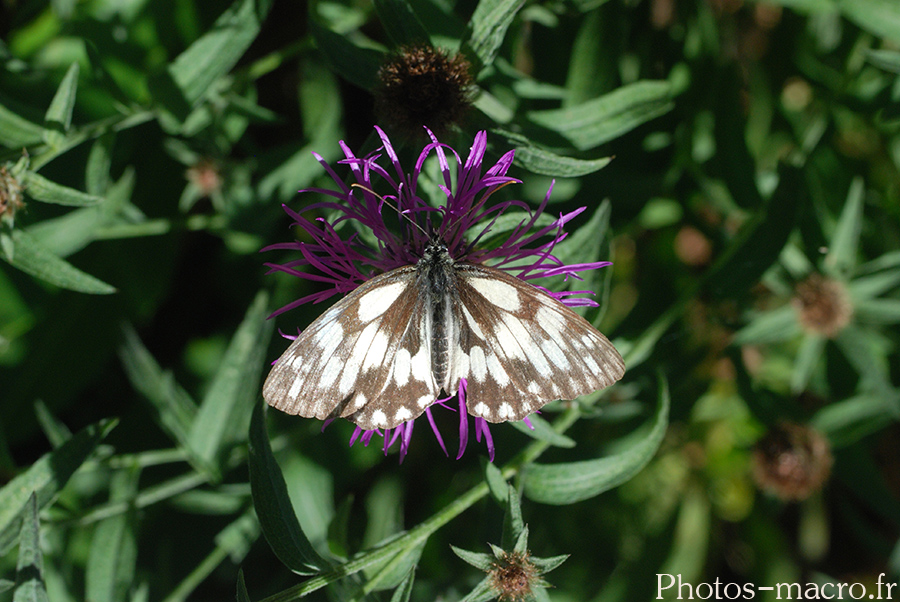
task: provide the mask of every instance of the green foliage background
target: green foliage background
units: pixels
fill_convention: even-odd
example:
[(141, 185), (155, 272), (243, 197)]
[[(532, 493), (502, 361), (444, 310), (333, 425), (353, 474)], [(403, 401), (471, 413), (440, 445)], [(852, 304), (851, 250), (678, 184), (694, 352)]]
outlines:
[[(235, 1), (231, 6), (188, 0), (11, 1), (0, 4), (0, 367), (0, 600), (250, 600), (487, 600), (494, 595), (478, 567), (490, 569), (487, 544), (529, 549), (544, 570), (553, 588), (533, 591), (539, 601), (656, 599), (657, 573), (680, 574), (685, 583), (874, 582), (900, 576), (900, 446), (897, 343), (900, 317), (900, 5), (894, 0), (546, 0)], [(598, 290), (601, 309), (587, 312), (623, 353), (629, 368), (622, 382), (604, 393), (546, 407), (535, 431), (503, 425), (493, 428), (498, 451), (494, 465), (473, 441), (462, 460), (447, 459), (422, 424), (403, 465), (373, 446), (347, 448), (352, 424), (322, 425), (263, 410), (259, 380), (286, 343), (272, 332), (303, 327), (322, 310), (310, 305), (268, 321), (270, 311), (313, 290), (299, 279), (266, 275), (262, 262), (292, 259), (256, 253), (262, 246), (293, 239), (281, 203), (297, 209), (314, 200), (296, 190), (330, 183), (311, 151), (334, 163), (341, 139), (359, 154), (374, 150), (372, 96), (379, 64), (391, 49), (423, 40), (467, 55), (478, 84), (470, 117), (442, 139), (465, 155), (476, 130), (488, 129), (490, 162), (516, 147), (514, 174), (526, 183), (501, 192), (537, 204), (556, 177), (550, 213), (588, 207), (558, 252), (568, 263), (612, 258), (615, 265), (576, 285)], [(828, 439), (835, 464), (823, 488), (794, 503), (761, 491), (753, 477), (753, 447), (768, 430), (785, 421), (809, 425)], [(834, 333), (801, 318), (797, 298), (812, 273), (838, 284), (852, 312)], [(411, 171), (412, 143), (401, 150)]]

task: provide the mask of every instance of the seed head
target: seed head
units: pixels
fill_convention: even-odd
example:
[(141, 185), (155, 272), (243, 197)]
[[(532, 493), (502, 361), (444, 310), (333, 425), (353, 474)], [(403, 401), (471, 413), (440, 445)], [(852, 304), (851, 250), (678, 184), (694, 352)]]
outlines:
[(22, 197), (23, 187), (17, 178), (11, 174), (5, 166), (0, 166), (0, 217), (13, 218), (16, 212), (24, 207), (25, 204)]
[(760, 488), (786, 501), (798, 501), (806, 499), (813, 493), (820, 489), (829, 476), (833, 461), (829, 443), (822, 434), (808, 426), (794, 423), (784, 423), (771, 429), (756, 445), (753, 451), (753, 475)]
[(462, 54), (451, 55), (441, 50), (424, 45), (403, 47), (382, 65), (379, 71), (379, 84), (375, 91), (375, 111), (389, 130), (395, 130), (409, 139), (424, 136), (423, 126), (427, 127), (439, 137), (459, 122), (470, 107), (471, 101), (472, 79), (470, 73), (470, 64)]
[(809, 332), (820, 334), (829, 338), (833, 338), (844, 328), (849, 324), (853, 314), (853, 308), (846, 288), (841, 282), (814, 273), (804, 281), (797, 285), (792, 303), (797, 310), (800, 323)]
[(530, 555), (527, 551), (522, 553), (518, 552), (504, 552), (500, 554), (497, 562), (492, 565), (489, 575), (491, 586), (500, 602), (521, 602), (527, 598), (532, 591), (532, 586), (537, 584), (536, 580), (540, 580), (542, 585), (547, 585), (540, 579), (538, 570), (530, 560)]

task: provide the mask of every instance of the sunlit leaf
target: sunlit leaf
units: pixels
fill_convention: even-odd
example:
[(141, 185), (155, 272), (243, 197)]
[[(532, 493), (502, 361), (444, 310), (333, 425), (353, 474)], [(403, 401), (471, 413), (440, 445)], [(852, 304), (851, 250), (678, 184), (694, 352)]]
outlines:
[(655, 419), (649, 429), (644, 429), (627, 448), (613, 455), (585, 461), (553, 464), (532, 464), (523, 473), (525, 495), (534, 501), (557, 505), (569, 504), (596, 496), (623, 483), (635, 475), (650, 461), (660, 444), (667, 427), (670, 402), (667, 384), (663, 381), (660, 386), (659, 405)]

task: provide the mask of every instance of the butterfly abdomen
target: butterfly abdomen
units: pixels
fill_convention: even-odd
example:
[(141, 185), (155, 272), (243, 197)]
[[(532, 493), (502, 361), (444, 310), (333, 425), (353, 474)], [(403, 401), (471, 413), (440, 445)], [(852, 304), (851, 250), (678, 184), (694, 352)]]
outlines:
[(427, 248), (425, 253), (417, 265), (417, 282), (420, 291), (426, 298), (426, 331), (430, 331), (429, 339), (431, 346), (432, 373), (437, 384), (449, 393), (450, 342), (456, 330), (453, 323), (455, 316), (452, 306), (456, 293), (456, 276), (453, 266), (453, 260), (443, 244), (432, 244)]

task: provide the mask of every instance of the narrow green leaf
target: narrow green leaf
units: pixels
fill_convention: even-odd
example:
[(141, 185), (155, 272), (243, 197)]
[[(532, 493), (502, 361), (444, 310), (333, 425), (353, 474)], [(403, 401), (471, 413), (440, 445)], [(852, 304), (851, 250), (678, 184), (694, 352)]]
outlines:
[(7, 579), (0, 578), (0, 594), (13, 589), (15, 585), (15, 582)]
[(863, 29), (877, 36), (885, 38), (894, 42), (900, 42), (900, 4), (893, 0), (837, 0), (837, 4), (844, 15)]
[(249, 434), (249, 455), (250, 483), (254, 504), (262, 531), (276, 556), (291, 570), (301, 575), (314, 575), (328, 568), (330, 563), (317, 553), (300, 527), (293, 509), (281, 471), (271, 451), (265, 425), (264, 406), (259, 402), (253, 410)]
[(29, 121), (8, 109), (0, 103), (0, 143), (10, 149), (18, 149), (37, 144), (42, 142), (44, 130), (41, 126)]
[(374, 7), (383, 28), (396, 46), (426, 44), (430, 42), (430, 35), (416, 15), (414, 9), (407, 0), (374, 0)]
[(526, 117), (533, 123), (560, 134), (579, 150), (587, 150), (608, 142), (673, 109), (671, 84), (666, 81), (645, 80), (624, 86), (602, 96), (571, 107), (529, 112)]
[(521, 507), (519, 491), (511, 484), (507, 483), (506, 508), (504, 516), (500, 547), (504, 549), (509, 549), (515, 545), (520, 539), (527, 528), (524, 522)]
[(114, 287), (92, 276), (81, 271), (43, 247), (27, 232), (15, 229), (12, 233), (12, 240), (14, 244), (14, 254), (11, 259), (4, 257), (10, 264), (26, 273), (60, 287), (78, 292), (93, 294), (110, 294), (116, 291)]
[[(208, 32), (195, 41), (168, 66), (167, 73), (175, 90), (179, 93), (186, 107), (191, 107), (205, 96), (215, 81), (229, 72), (257, 36), (260, 30), (261, 22), (268, 10), (269, 3), (252, 0), (237, 0), (218, 18)], [(157, 91), (162, 92), (163, 100), (173, 100), (168, 95), (167, 84), (157, 80)], [(175, 112), (183, 117), (187, 114), (176, 110)]]
[(14, 545), (21, 521), (26, 511), (25, 506), (32, 493), (36, 493), (38, 508), (43, 508), (65, 485), (74, 472), (87, 460), (117, 422), (113, 420), (103, 420), (80, 431), (59, 448), (42, 456), (25, 472), (15, 477), (0, 490), (0, 557)]
[(515, 17), (524, 5), (524, 0), (480, 0), (472, 16), (467, 29), (468, 37), (463, 40), (463, 47), (471, 52), (480, 64), (480, 68), (491, 66), (502, 44), (506, 34)]
[(251, 602), (246, 586), (243, 572), (242, 568), (239, 569), (236, 587), (237, 591), (236, 594), (236, 598), (237, 602)]
[(832, 403), (820, 409), (810, 420), (810, 425), (823, 433), (827, 438), (833, 448), (840, 448), (852, 445), (869, 435), (885, 427), (896, 419), (892, 407), (879, 396), (868, 394), (863, 394), (841, 401)]
[(268, 294), (263, 291), (258, 293), (233, 337), (193, 421), (189, 435), (192, 449), (207, 464), (220, 467), (227, 458), (231, 446), (246, 436), (253, 405), (258, 398), (260, 374), (265, 363), (264, 359), (273, 327), (273, 322), (267, 320), (268, 308)]
[(497, 593), (493, 588), (490, 578), (485, 577), (476, 587), (463, 598), (459, 602), (487, 602), (497, 598)]
[(26, 229), (40, 244), (56, 255), (66, 257), (82, 249), (95, 240), (103, 238), (115, 227), (128, 227), (137, 228), (144, 219), (142, 214), (130, 202), (135, 180), (135, 171), (129, 167), (119, 180), (106, 188), (106, 201), (93, 207), (85, 207), (67, 212), (59, 217), (43, 220)]
[(865, 192), (865, 186), (861, 177), (857, 177), (852, 181), (839, 219), (831, 239), (827, 255), (824, 260), (825, 267), (835, 271), (840, 275), (849, 273), (856, 264), (860, 233), (862, 229), (863, 207)]
[(552, 464), (534, 464), (526, 468), (523, 473), (525, 495), (534, 501), (556, 505), (569, 504), (596, 496), (627, 481), (640, 471), (654, 455), (666, 431), (670, 402), (668, 387), (664, 380), (660, 383), (659, 408), (652, 427), (627, 448), (612, 456), (579, 462)]
[(415, 567), (413, 567), (397, 588), (391, 598), (390, 602), (409, 602), (415, 578)]
[(485, 553), (479, 553), (470, 551), (451, 545), (451, 549), (453, 553), (468, 564), (483, 571), (489, 571), (496, 560), (493, 556)]
[(900, 52), (893, 50), (866, 50), (866, 56), (870, 63), (882, 69), (896, 74), (900, 74)]
[(817, 366), (825, 346), (826, 338), (811, 334), (807, 334), (802, 340), (801, 344), (795, 359), (790, 384), (792, 393), (799, 394), (805, 390)]
[(795, 308), (789, 304), (758, 315), (753, 318), (748, 325), (738, 331), (734, 336), (733, 343), (737, 345), (779, 342), (791, 339), (800, 334), (801, 330), (799, 324)]
[(56, 419), (42, 400), (35, 401), (35, 410), (36, 416), (41, 427), (54, 449), (61, 447), (67, 441), (72, 437), (71, 431), (61, 422)]
[(49, 602), (43, 576), (43, 558), (40, 546), (40, 531), (37, 495), (32, 491), (26, 504), (19, 541), (19, 554), (17, 564), (16, 582), (13, 597), (13, 602)]
[(704, 276), (704, 281), (715, 296), (732, 298), (746, 295), (768, 269), (779, 257), (794, 227), (798, 210), (803, 205), (805, 189), (801, 170), (793, 166), (781, 165), (779, 183), (764, 209), (760, 211), (743, 226), (725, 251)]
[(104, 196), (111, 182), (110, 175), (112, 147), (116, 136), (112, 131), (99, 137), (91, 146), (86, 165), (85, 181), (87, 194)]
[(520, 134), (499, 130), (492, 131), (499, 134), (516, 147), (515, 163), (533, 173), (561, 178), (571, 178), (580, 177), (600, 170), (610, 163), (613, 158), (607, 157), (591, 160), (586, 160), (559, 155), (539, 146)]
[(498, 503), (503, 504), (506, 500), (507, 486), (507, 482), (499, 468), (492, 462), (483, 459), (485, 475), (485, 480), (488, 485), (491, 495)]
[(319, 50), (334, 69), (335, 72), (348, 81), (361, 88), (372, 91), (377, 83), (377, 74), (384, 57), (384, 53), (370, 48), (364, 48), (353, 44), (347, 37), (336, 33), (318, 23), (315, 19), (311, 19), (309, 23), (310, 31), (315, 39)]
[(53, 147), (61, 147), (65, 139), (65, 135), (70, 129), (76, 94), (78, 84), (79, 66), (78, 62), (73, 62), (61, 82), (46, 112), (44, 119), (44, 140)]
[(548, 422), (539, 416), (533, 415), (528, 418), (534, 428), (532, 429), (522, 421), (508, 423), (517, 430), (535, 439), (544, 441), (556, 447), (571, 448), (575, 446), (575, 441), (564, 435), (556, 432)]
[(123, 329), (125, 341), (120, 349), (119, 354), (124, 368), (133, 387), (149, 401), (155, 413), (156, 421), (164, 431), (188, 453), (188, 459), (194, 468), (211, 478), (216, 474), (214, 467), (200, 457), (192, 447), (190, 433), (198, 412), (196, 404), (187, 392), (175, 382), (170, 372), (163, 371), (152, 355), (142, 343), (136, 332), (127, 324)]
[(137, 551), (137, 537), (134, 502), (138, 490), (139, 470), (132, 469), (119, 471), (113, 475), (110, 490), (110, 503), (126, 503), (130, 510), (102, 520), (96, 527), (91, 542), (85, 577), (86, 599), (92, 602), (125, 602), (130, 588), (134, 580)]
[(34, 172), (29, 171), (24, 173), (23, 182), (28, 196), (35, 200), (61, 205), (83, 207), (97, 205), (103, 201), (103, 197), (90, 194), (53, 182)]
[(858, 302), (854, 308), (854, 314), (859, 321), (871, 324), (882, 325), (891, 325), (900, 323), (900, 299), (870, 299)]
[(367, 578), (364, 588), (366, 592), (381, 591), (398, 587), (419, 562), (424, 547), (427, 542), (427, 537), (416, 544), (405, 548), (400, 552), (382, 563), (377, 563), (363, 570)]

